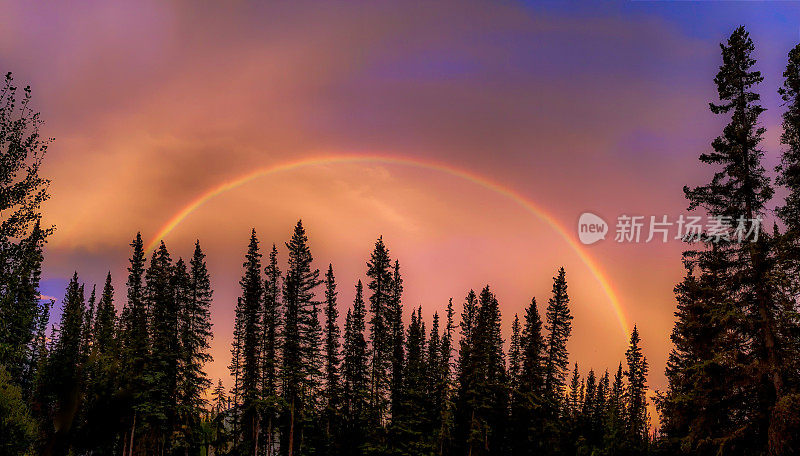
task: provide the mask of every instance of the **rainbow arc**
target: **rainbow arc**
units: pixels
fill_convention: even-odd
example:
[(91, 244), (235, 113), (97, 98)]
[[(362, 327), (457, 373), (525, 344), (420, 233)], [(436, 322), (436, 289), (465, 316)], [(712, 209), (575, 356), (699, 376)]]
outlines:
[(539, 219), (545, 222), (559, 234), (577, 255), (594, 276), (606, 296), (625, 335), (629, 334), (630, 327), (619, 299), (610, 282), (595, 260), (588, 254), (586, 250), (559, 221), (538, 204), (511, 188), (481, 175), (443, 163), (410, 158), (375, 155), (341, 155), (337, 156), (313, 157), (257, 169), (236, 178), (217, 185), (202, 193), (171, 217), (159, 230), (148, 245), (148, 251), (154, 250), (162, 239), (166, 238), (180, 223), (210, 200), (256, 179), (277, 173), (286, 172), (301, 168), (313, 166), (354, 163), (373, 163), (413, 167), (440, 172), (466, 180), (512, 200)]

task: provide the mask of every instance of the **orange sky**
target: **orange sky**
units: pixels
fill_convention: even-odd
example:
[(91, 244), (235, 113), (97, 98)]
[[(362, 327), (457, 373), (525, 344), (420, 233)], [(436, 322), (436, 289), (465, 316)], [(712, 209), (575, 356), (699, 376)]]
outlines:
[[(718, 43), (740, 21), (752, 18), (754, 36), (765, 74), (766, 128), (767, 166), (777, 162), (778, 86), (783, 56), (797, 38), (797, 22), (782, 19), (785, 10), (738, 6), (720, 12), (709, 6), (661, 6), (649, 1), (568, 11), (556, 5), (475, 2), (395, 5), (391, 3), (263, 6), (241, 1), (224, 8), (185, 2), (142, 2), (135, 7), (94, 2), (44, 6), (4, 1), (8, 17), (0, 33), (0, 62), (23, 83), (30, 83), (46, 124), (43, 133), (56, 138), (44, 170), (53, 181), (45, 219), (58, 227), (48, 245), (43, 293), (59, 297), (73, 269), (89, 283), (100, 283), (110, 268), (122, 306), (129, 241), (139, 229), (148, 240), (176, 213), (208, 189), (257, 169), (320, 155), (376, 154), (443, 163), (503, 184), (542, 207), (573, 233), (579, 215), (588, 209), (612, 221), (620, 214), (677, 215), (686, 209), (680, 187), (710, 178), (696, 160), (722, 125), (706, 109), (714, 94), (712, 80), (718, 61)], [(296, 219), (303, 218), (319, 269), (332, 261), (341, 292), (340, 307), (344, 314), (376, 237), (382, 235), (404, 271), (406, 312), (421, 304), (427, 317), (453, 297), (458, 308), (468, 290), (490, 284), (499, 297), (507, 331), (513, 318), (535, 295), (543, 311), (557, 267), (566, 266), (574, 317), (570, 354), (584, 369), (612, 370), (623, 358), (627, 340), (597, 279), (558, 233), (508, 197), (464, 179), (438, 171), (384, 163), (347, 163), (305, 167), (260, 178), (215, 198), (195, 211), (165, 238), (172, 254), (187, 256), (196, 237), (207, 252), (215, 293), (212, 377), (227, 378), (233, 311), (249, 229), (255, 226), (263, 245), (285, 242)], [(609, 240), (586, 248), (616, 290), (628, 320), (639, 327), (651, 368), (650, 385), (662, 389), (674, 308), (672, 289), (681, 276), (680, 244), (617, 244)]]

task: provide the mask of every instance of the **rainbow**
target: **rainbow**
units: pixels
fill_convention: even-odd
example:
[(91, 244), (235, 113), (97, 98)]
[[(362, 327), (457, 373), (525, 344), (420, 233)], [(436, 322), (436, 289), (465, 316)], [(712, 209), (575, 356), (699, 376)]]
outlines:
[(564, 226), (544, 209), (532, 201), (511, 188), (472, 172), (439, 162), (409, 158), (375, 155), (342, 155), (336, 156), (312, 157), (257, 169), (234, 179), (220, 184), (204, 192), (171, 217), (159, 230), (148, 245), (148, 251), (154, 250), (163, 239), (191, 214), (210, 200), (226, 192), (234, 189), (256, 179), (273, 174), (311, 166), (353, 163), (374, 163), (407, 166), (437, 171), (466, 180), (510, 199), (549, 225), (565, 240), (591, 272), (603, 290), (625, 335), (629, 334), (630, 327), (619, 299), (608, 279), (595, 261), (576, 240)]

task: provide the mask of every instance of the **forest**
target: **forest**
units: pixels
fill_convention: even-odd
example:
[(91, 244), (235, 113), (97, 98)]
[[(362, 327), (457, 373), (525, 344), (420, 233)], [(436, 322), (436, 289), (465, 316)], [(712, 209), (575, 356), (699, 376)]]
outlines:
[[(649, 368), (636, 326), (618, 365), (582, 372), (566, 350), (573, 330), (566, 270), (556, 265), (548, 302), (530, 301), (523, 315), (505, 316), (513, 328), (507, 341), (501, 333), (501, 304), (489, 284), (450, 300), (443, 315), (404, 304), (402, 267), (379, 236), (365, 267), (365, 282), (337, 279), (333, 264), (318, 269), (303, 221), (298, 221), (288, 242), (263, 245), (253, 229), (243, 258), (239, 296), (235, 316), (229, 366), (232, 384), (208, 377), (203, 366), (210, 361), (212, 282), (199, 240), (190, 259), (174, 258), (163, 241), (152, 253), (146, 250), (140, 233), (132, 237), (125, 290), (115, 290), (110, 272), (103, 284), (86, 284), (76, 272), (67, 285), (57, 323), (49, 320), (54, 301), (42, 299), (39, 291), (46, 241), (58, 228), (44, 225), (43, 204), (49, 197), (49, 182), (39, 171), (52, 140), (40, 135), (41, 118), (31, 105), (31, 88), (18, 89), (10, 72), (0, 94), (0, 439), (0, 455), (439, 455), (791, 455), (800, 452), (800, 273), (800, 45), (791, 50), (779, 93), (784, 103), (781, 158), (773, 181), (764, 166), (759, 86), (764, 77), (755, 69), (754, 44), (744, 27), (738, 27), (720, 47), (722, 59), (714, 81), (718, 91), (709, 109), (728, 123), (698, 160), (711, 177), (705, 185), (683, 187), (689, 210), (730, 219), (766, 219), (771, 224), (756, 241), (740, 242), (731, 237), (702, 236), (687, 243), (682, 260), (686, 277), (675, 286), (676, 312), (666, 373), (669, 387), (652, 395), (647, 380)], [(339, 287), (355, 287), (354, 302), (339, 302)], [(661, 418), (657, 428), (647, 409), (652, 400)], [(785, 195), (776, 209), (774, 194), (778, 186)]]

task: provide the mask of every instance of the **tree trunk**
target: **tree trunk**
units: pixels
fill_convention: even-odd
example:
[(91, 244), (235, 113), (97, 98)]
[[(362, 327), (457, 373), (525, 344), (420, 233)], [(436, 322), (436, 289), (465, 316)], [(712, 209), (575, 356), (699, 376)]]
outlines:
[(134, 446), (133, 448), (136, 422), (136, 413), (134, 413), (131, 431), (130, 437), (129, 448), (129, 455), (132, 456), (134, 453)]
[(295, 400), (293, 397), (290, 409), (290, 426), (288, 448), (288, 456), (293, 456), (294, 435), (295, 415), (294, 417), (295, 411)]

